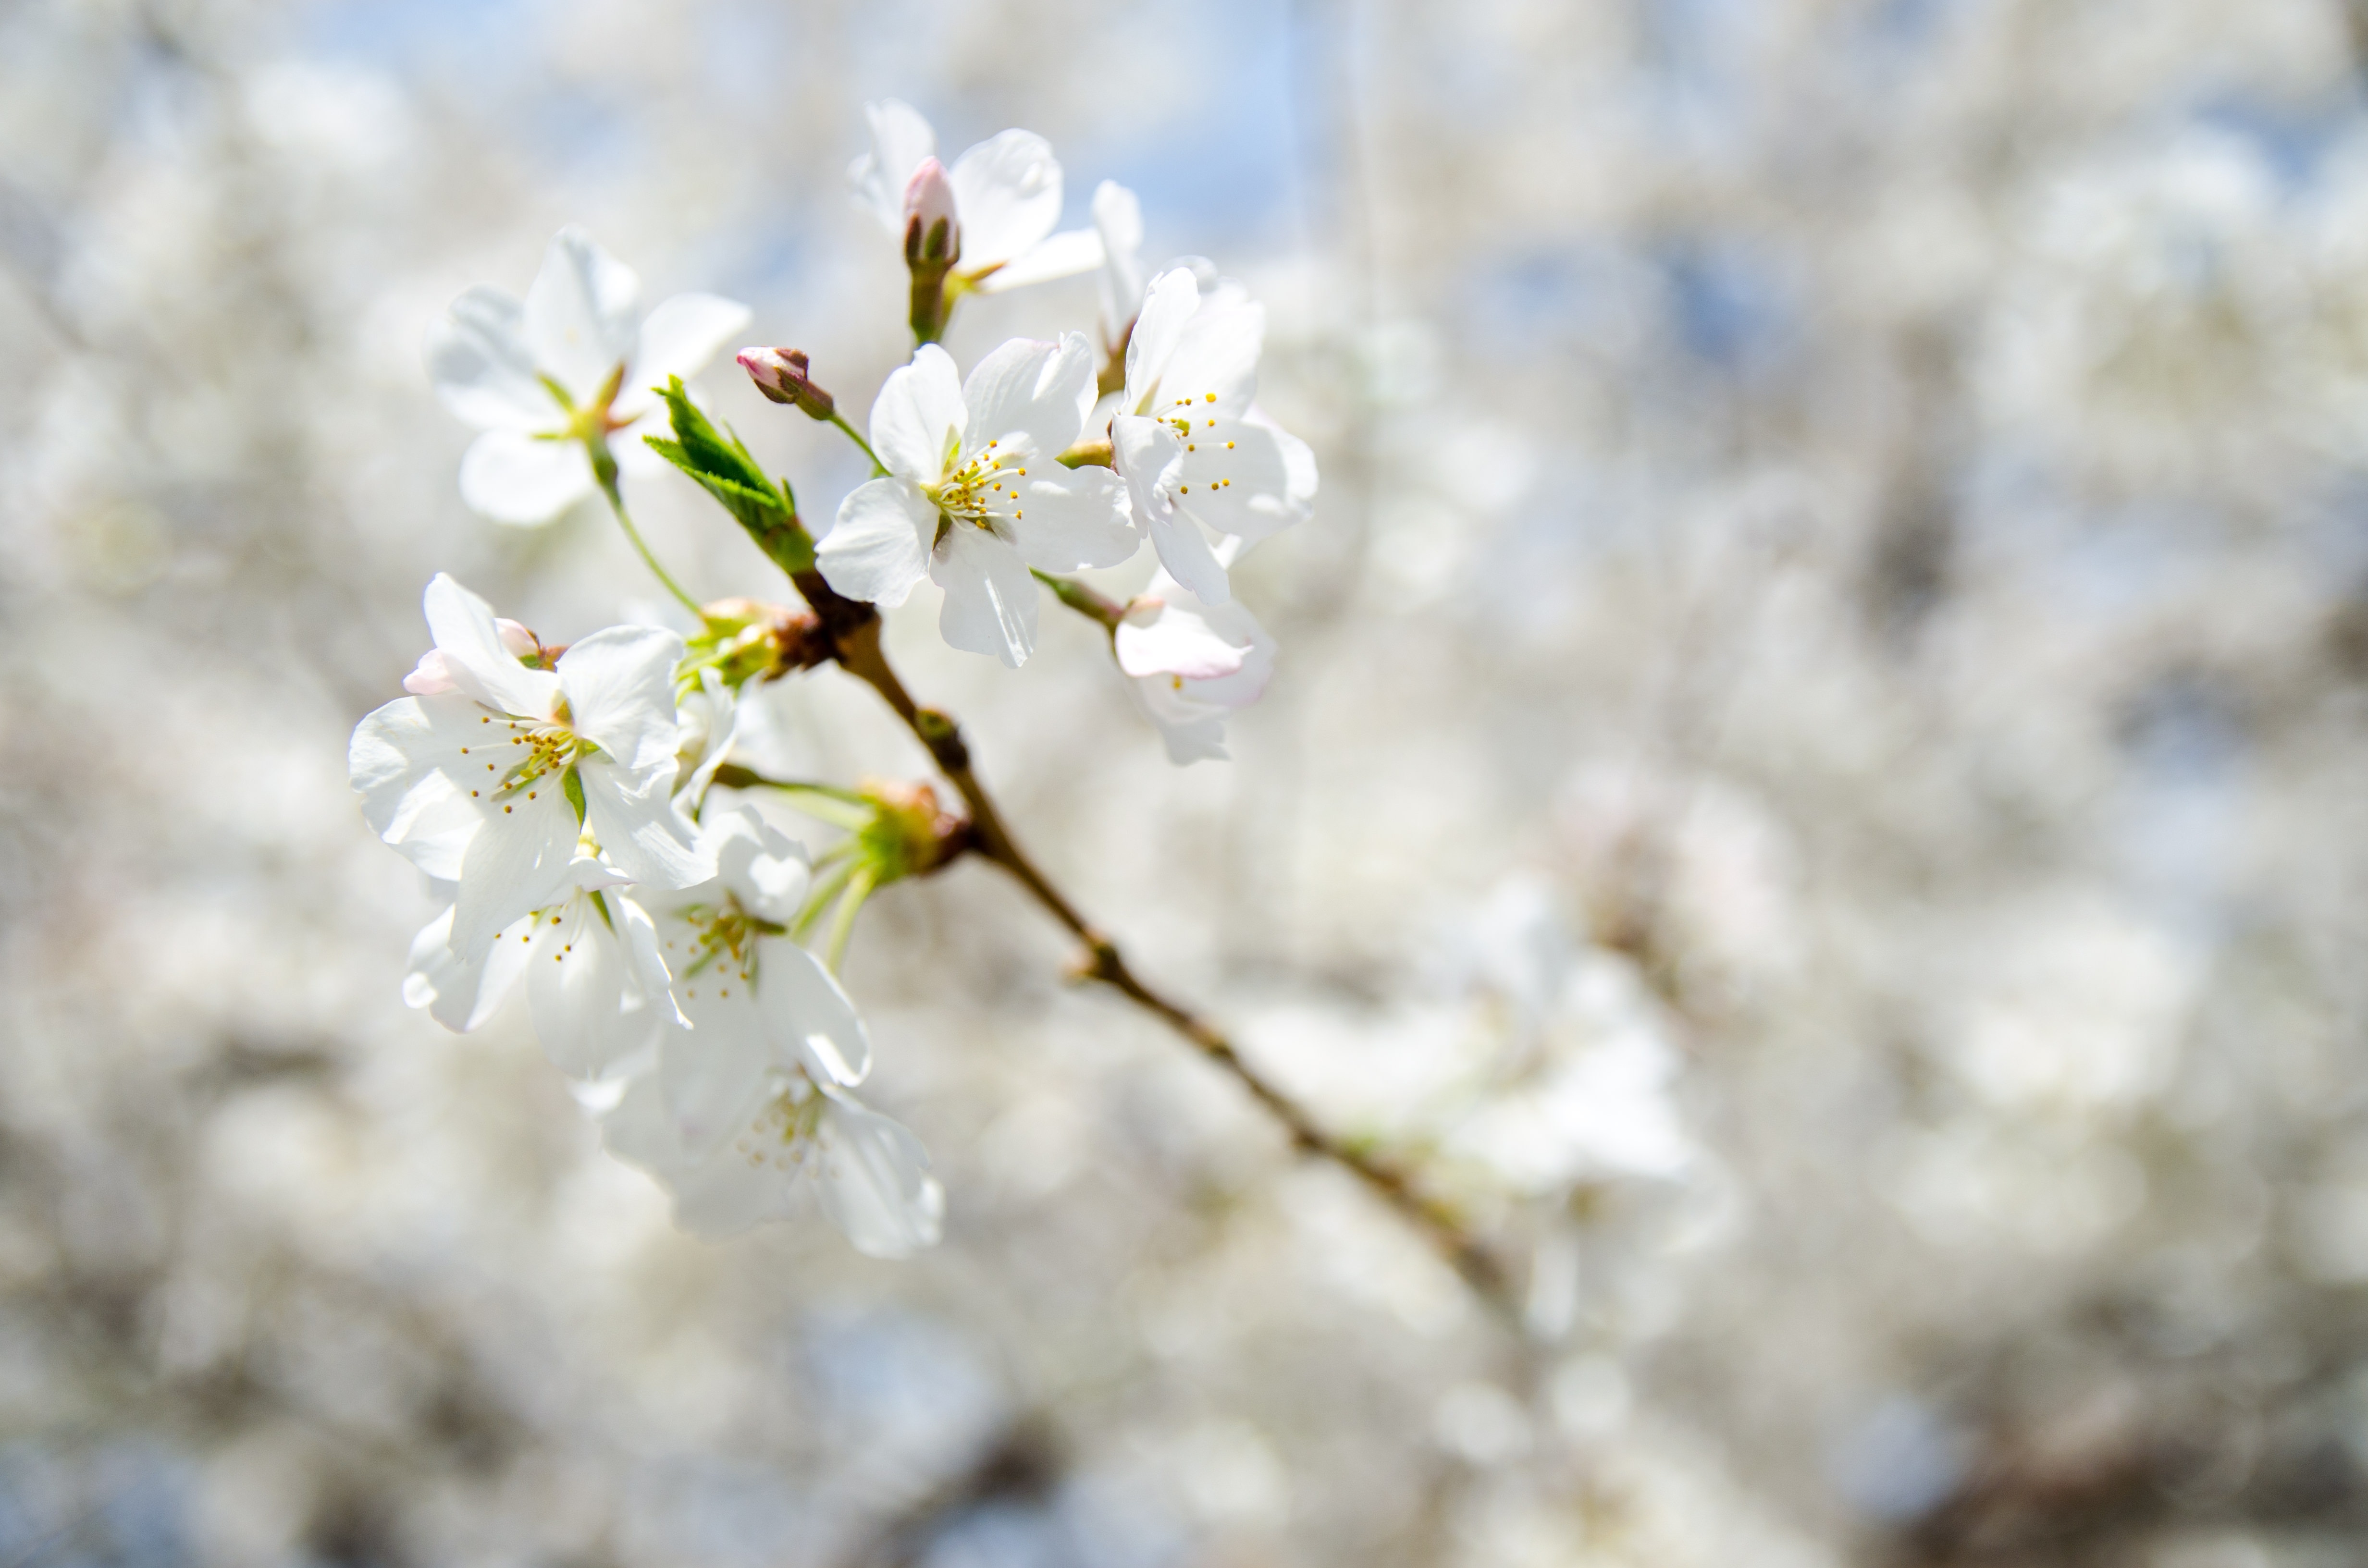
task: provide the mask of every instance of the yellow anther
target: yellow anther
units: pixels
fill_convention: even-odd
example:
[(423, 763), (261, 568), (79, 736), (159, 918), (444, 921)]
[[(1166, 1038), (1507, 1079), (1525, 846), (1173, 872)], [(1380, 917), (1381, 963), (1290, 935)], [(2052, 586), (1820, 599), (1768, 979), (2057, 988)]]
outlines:
[(1213, 403), (1217, 399), (1217, 395), (1212, 392), (1205, 392), (1205, 398), (1208, 403)]
[(1229, 440), (1224, 443), (1225, 449), (1234, 449), (1235, 444), (1233, 440)]

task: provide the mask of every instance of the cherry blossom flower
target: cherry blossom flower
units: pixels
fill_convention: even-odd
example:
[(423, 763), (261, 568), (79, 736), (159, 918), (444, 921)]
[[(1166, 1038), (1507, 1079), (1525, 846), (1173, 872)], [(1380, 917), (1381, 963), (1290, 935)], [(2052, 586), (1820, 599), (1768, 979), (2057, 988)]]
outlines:
[(396, 699), (368, 715), (355, 730), (349, 752), (349, 775), (371, 827), (431, 877), (457, 883), (450, 941), (453, 952), (472, 961), (520, 916), (554, 903), (574, 881), (579, 840), (588, 832), (601, 855), (622, 876), (663, 889), (687, 887), (713, 875), (712, 860), (693, 846), (691, 827), (671, 805), (677, 735), (673, 675), (685, 645), (671, 631), (634, 626), (610, 628), (576, 642), (542, 668), (511, 653), (486, 603), (440, 573), (426, 590), (425, 612), (450, 688)]
[[(1024, 131), (1008, 130), (965, 151), (944, 173), (961, 255), (953, 275), (978, 291), (992, 292), (1091, 270), (1101, 259), (1100, 242), (1091, 229), (1053, 233), (1063, 205), (1063, 172), (1043, 138)], [(936, 135), (925, 117), (901, 101), (891, 99), (866, 106), (873, 146), (848, 171), (860, 204), (873, 211), (900, 242), (908, 228), (908, 197), (925, 163), (934, 163)]]
[(524, 301), (483, 284), (464, 292), (427, 334), (427, 364), (438, 394), (454, 415), (484, 431), (464, 457), (459, 477), (463, 498), (473, 510), (495, 521), (528, 526), (547, 523), (595, 493), (597, 483), (586, 442), (610, 442), (620, 466), (641, 468), (655, 461), (638, 437), (642, 433), (664, 433), (662, 405), (654, 390), (671, 376), (691, 377), (751, 319), (746, 306), (712, 295), (692, 292), (668, 298), (643, 319), (637, 317), (638, 279), (577, 227), (555, 234)]
[(1113, 632), (1114, 652), (1121, 670), (1134, 679), (1132, 688), (1140, 706), (1160, 732), (1171, 761), (1180, 766), (1205, 759), (1226, 759), (1223, 733), (1227, 713), (1258, 699), (1270, 677), (1277, 644), (1247, 609), (1235, 602), (1211, 607), (1162, 570), (1130, 605)]
[(819, 566), (832, 587), (846, 596), (894, 608), (926, 576), (945, 590), (939, 628), (948, 644), (1019, 666), (1032, 652), (1038, 619), (1038, 592), (1030, 569), (1060, 572), (1119, 563), (1137, 549), (1124, 486), (1111, 472), (1090, 466), (1072, 472), (1054, 460), (1078, 437), (1093, 398), (1094, 367), (1083, 335), (1071, 333), (1056, 343), (1013, 339), (992, 353), (962, 382), (949, 354), (930, 344), (886, 380), (871, 411), (871, 442), (888, 472), (849, 494), (818, 549)]
[(859, 1251), (876, 1257), (903, 1257), (935, 1244), (941, 1233), (945, 1194), (929, 1171), (928, 1152), (912, 1131), (799, 1066), (769, 1071), (721, 1140), (708, 1147), (686, 1142), (666, 1107), (655, 1072), (632, 1079), (616, 1106), (602, 1118), (604, 1143), (612, 1154), (648, 1172), (670, 1190), (677, 1224), (702, 1237), (723, 1237), (793, 1213), (809, 1179), (822, 1211)]
[(702, 1234), (725, 1234), (787, 1212), (803, 1178), (813, 1176), (823, 1209), (861, 1251), (898, 1256), (935, 1242), (943, 1197), (927, 1173), (927, 1156), (909, 1131), (864, 1108), (848, 1094), (871, 1068), (869, 1040), (850, 1001), (825, 968), (784, 934), (810, 884), (803, 848), (744, 806), (702, 824), (701, 844), (719, 867), (713, 881), (666, 897), (658, 904), (658, 939), (675, 976), (675, 994), (686, 1018), (661, 1030), (654, 1064), (633, 1081), (606, 1123), (611, 1152), (651, 1171), (675, 1191), (678, 1221)]
[(594, 1078), (655, 1040), (662, 1022), (681, 1019), (670, 998), (668, 970), (659, 951), (656, 930), (648, 915), (620, 890), (626, 881), (580, 844), (562, 897), (504, 928), (484, 954), (465, 960), (450, 947), (454, 910), (450, 904), (414, 939), (404, 999), (455, 1031), (469, 1032), (482, 1026), (523, 975), (526, 981), (537, 1033), (546, 1053), (561, 1070), (579, 1078)]
[(1263, 309), (1229, 283), (1204, 292), (1190, 268), (1178, 266), (1153, 280), (1127, 345), (1125, 386), (1110, 429), (1117, 466), (1128, 482), (1136, 524), (1152, 541), (1168, 573), (1209, 606), (1225, 604), (1231, 597), (1224, 567), (1213, 552), (1204, 529), (1254, 542), (1310, 516), (1318, 481), (1312, 452), (1252, 406), (1265, 322)]

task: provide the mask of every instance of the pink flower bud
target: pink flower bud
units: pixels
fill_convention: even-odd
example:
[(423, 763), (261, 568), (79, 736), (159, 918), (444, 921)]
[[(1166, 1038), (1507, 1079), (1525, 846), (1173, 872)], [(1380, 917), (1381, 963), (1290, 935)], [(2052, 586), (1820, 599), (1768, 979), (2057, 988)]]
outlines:
[(496, 618), (495, 625), (504, 649), (515, 657), (525, 659), (540, 657), (541, 645), (533, 633), (520, 623), (505, 618)]
[(795, 405), (817, 420), (828, 419), (836, 407), (832, 395), (814, 383), (808, 375), (809, 358), (800, 350), (752, 346), (740, 351), (736, 358), (761, 393), (773, 402)]
[(444, 655), (439, 650), (430, 649), (422, 655), (415, 670), (404, 679), (403, 686), (405, 691), (416, 696), (436, 695), (456, 689), (456, 685)]
[(960, 233), (954, 195), (947, 172), (935, 157), (924, 159), (907, 185), (905, 195), (905, 243), (907, 264), (931, 263), (949, 265), (960, 256)]

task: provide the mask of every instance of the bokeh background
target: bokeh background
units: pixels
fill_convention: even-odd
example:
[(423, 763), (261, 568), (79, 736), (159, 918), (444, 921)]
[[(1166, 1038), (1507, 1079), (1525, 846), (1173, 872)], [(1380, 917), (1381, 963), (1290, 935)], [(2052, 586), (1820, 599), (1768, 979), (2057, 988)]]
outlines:
[[(6, 0), (0, 40), (0, 1563), (469, 1565), (2059, 1564), (2258, 1568), (2368, 1562), (2368, 25), (2338, 0), (1391, 0), (757, 4), (751, 0)], [(869, 97), (919, 105), (951, 153), (1013, 123), (1053, 140), (1076, 223), (1102, 177), (1140, 191), (1154, 259), (1206, 255), (1269, 305), (1264, 401), (1322, 460), (1317, 520), (1247, 558), (1235, 581), (1284, 647), (1269, 699), (1234, 724), (1234, 762), (1171, 769), (1084, 622), (1057, 616), (1022, 673), (944, 650), (927, 588), (891, 624), (909, 683), (961, 714), (1023, 838), (1163, 983), (1202, 1002), (1331, 1124), (1417, 1161), (1527, 1281), (1518, 1335), (1350, 1182), (1295, 1159), (1235, 1086), (1108, 997), (1065, 987), (1059, 935), (981, 866), (875, 899), (848, 965), (882, 1054), (874, 1097), (924, 1135), (951, 1194), (946, 1244), (907, 1265), (860, 1259), (816, 1219), (715, 1246), (674, 1233), (656, 1188), (605, 1157), (515, 1007), (464, 1039), (401, 1006), (397, 983), (427, 895), (364, 827), (344, 781), (345, 737), (420, 651), (419, 589), (440, 568), (560, 640), (645, 610), (655, 593), (603, 517), (508, 532), (465, 515), (453, 479), (468, 435), (428, 394), (422, 331), (471, 282), (523, 290), (552, 230), (579, 221), (665, 294), (733, 294), (859, 412), (905, 348), (895, 258), (844, 189)], [(761, 747), (784, 769), (918, 778), (926, 761), (854, 684), (826, 671), (769, 690)], [(632, 491), (657, 547), (701, 594), (789, 592), (721, 514), (669, 475)], [(706, 392), (823, 518), (860, 472), (828, 432), (760, 402), (726, 364)], [(953, 349), (1092, 324), (1090, 278), (964, 305)]]

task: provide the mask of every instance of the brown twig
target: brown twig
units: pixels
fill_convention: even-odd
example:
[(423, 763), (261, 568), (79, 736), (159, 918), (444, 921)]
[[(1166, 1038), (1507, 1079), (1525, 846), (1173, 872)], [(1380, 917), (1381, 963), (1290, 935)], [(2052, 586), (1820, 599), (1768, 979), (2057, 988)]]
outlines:
[(1304, 1108), (1244, 1061), (1227, 1036), (1195, 1013), (1148, 987), (1134, 974), (1117, 945), (1082, 915), (1020, 849), (974, 770), (959, 726), (948, 713), (916, 704), (889, 663), (881, 643), (881, 622), (871, 606), (843, 598), (814, 571), (794, 575), (842, 667), (873, 687), (928, 749), (939, 769), (962, 795), (971, 815), (967, 848), (1000, 867), (1084, 945), (1087, 956), (1074, 971), (1079, 979), (1101, 983), (1156, 1017), (1237, 1081), (1284, 1126), (1295, 1148), (1346, 1169), (1427, 1235), (1486, 1303), (1518, 1322), (1514, 1295), (1501, 1265), (1463, 1226), (1450, 1207), (1422, 1192), (1405, 1171), (1324, 1131)]

